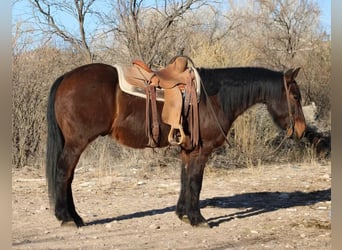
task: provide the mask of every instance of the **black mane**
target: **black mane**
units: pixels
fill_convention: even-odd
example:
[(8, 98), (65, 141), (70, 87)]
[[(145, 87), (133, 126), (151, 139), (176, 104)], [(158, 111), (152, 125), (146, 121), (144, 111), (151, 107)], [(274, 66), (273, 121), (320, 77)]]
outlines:
[(238, 68), (223, 68), (213, 69), (199, 68), (198, 71), (207, 92), (209, 96), (218, 95), (220, 101), (225, 113), (228, 114), (232, 113), (238, 107), (245, 109), (257, 102), (266, 103), (267, 100), (274, 99), (279, 100), (283, 89), (283, 73), (263, 68), (253, 67), (240, 67)]

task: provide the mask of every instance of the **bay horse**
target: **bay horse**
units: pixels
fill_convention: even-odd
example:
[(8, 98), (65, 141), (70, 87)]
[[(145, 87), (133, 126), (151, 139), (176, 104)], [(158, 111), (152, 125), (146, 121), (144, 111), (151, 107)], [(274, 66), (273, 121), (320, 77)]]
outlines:
[[(148, 141), (145, 131), (145, 99), (124, 93), (120, 88), (118, 82), (118, 76), (116, 68), (105, 64), (96, 63), (79, 67), (59, 77), (51, 87), (48, 100), (47, 115), (48, 130), (46, 164), (46, 173), (50, 202), (56, 217), (63, 224), (68, 222), (75, 223), (77, 227), (86, 225), (76, 211), (72, 191), (72, 183), (75, 169), (81, 154), (90, 142), (94, 140), (99, 136), (110, 136), (119, 143), (132, 148), (141, 149), (147, 147)], [(305, 119), (302, 110), (300, 89), (295, 79), (300, 68), (288, 70), (284, 73), (263, 68), (249, 67), (239, 68), (198, 68), (197, 70), (202, 80), (202, 90), (199, 103), (200, 144), (193, 149), (181, 148), (181, 184), (179, 197), (176, 208), (176, 215), (182, 220), (194, 226), (208, 225), (200, 210), (199, 201), (205, 165), (211, 152), (225, 142), (227, 134), (235, 119), (251, 106), (257, 103), (265, 104), (275, 123), (282, 129), (287, 130), (289, 136), (301, 138), (306, 128)], [(168, 133), (171, 126), (161, 123), (159, 147), (164, 147), (168, 145)], [(159, 117), (163, 103), (157, 102)]]

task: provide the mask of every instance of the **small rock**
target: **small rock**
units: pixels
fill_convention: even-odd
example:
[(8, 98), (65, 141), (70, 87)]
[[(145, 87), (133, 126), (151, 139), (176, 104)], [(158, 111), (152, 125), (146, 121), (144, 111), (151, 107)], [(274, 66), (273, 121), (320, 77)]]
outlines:
[(160, 229), (160, 226), (158, 225), (152, 224), (148, 227), (151, 229)]
[(328, 207), (320, 206), (316, 208), (318, 209), (316, 210), (326, 210), (327, 208)]

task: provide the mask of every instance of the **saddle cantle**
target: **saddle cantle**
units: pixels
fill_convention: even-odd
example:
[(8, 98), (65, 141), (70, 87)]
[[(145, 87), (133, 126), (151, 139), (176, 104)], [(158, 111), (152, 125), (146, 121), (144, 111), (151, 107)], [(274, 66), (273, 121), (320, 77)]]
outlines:
[[(164, 103), (161, 118), (163, 122), (171, 126), (168, 138), (169, 144), (184, 144), (186, 137), (183, 128), (183, 124), (185, 118), (189, 118), (188, 126), (190, 134), (190, 138), (193, 146), (198, 145), (199, 136), (198, 123), (198, 100), (200, 87), (199, 84), (199, 77), (196, 70), (192, 67), (188, 68), (188, 58), (179, 56), (173, 62), (169, 64), (163, 69), (156, 71), (151, 70), (143, 61), (135, 60), (132, 66), (116, 66), (119, 74), (119, 81), (121, 89), (126, 92), (135, 92), (135, 95), (146, 98), (146, 128), (150, 146), (156, 146), (158, 142), (159, 132), (159, 124), (157, 119), (156, 100), (163, 101)], [(130, 86), (124, 85), (123, 81), (128, 82)], [(152, 127), (150, 120), (152, 115), (153, 122)], [(183, 101), (183, 95), (185, 96)]]

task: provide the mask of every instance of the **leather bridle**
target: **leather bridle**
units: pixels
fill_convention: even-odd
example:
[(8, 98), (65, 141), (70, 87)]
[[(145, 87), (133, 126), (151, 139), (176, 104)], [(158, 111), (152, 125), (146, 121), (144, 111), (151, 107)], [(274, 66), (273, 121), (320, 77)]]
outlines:
[(292, 136), (294, 132), (294, 126), (295, 124), (292, 112), (290, 101), (290, 96), (289, 89), (287, 85), (286, 78), (285, 74), (283, 78), (283, 79), (286, 96), (288, 109), (289, 115), (289, 124), (286, 130), (287, 132), (287, 136), (288, 138)]
[(290, 101), (290, 96), (289, 89), (287, 86), (286, 76), (284, 74), (283, 80), (286, 96), (288, 109), (289, 115), (289, 124), (287, 128), (286, 129), (287, 133), (286, 134), (278, 146), (271, 152), (265, 155), (264, 154), (264, 158), (272, 155), (277, 151), (279, 150), (279, 149), (285, 141), (286, 139), (290, 138), (293, 134), (295, 130), (294, 127), (295, 124), (292, 112)]

